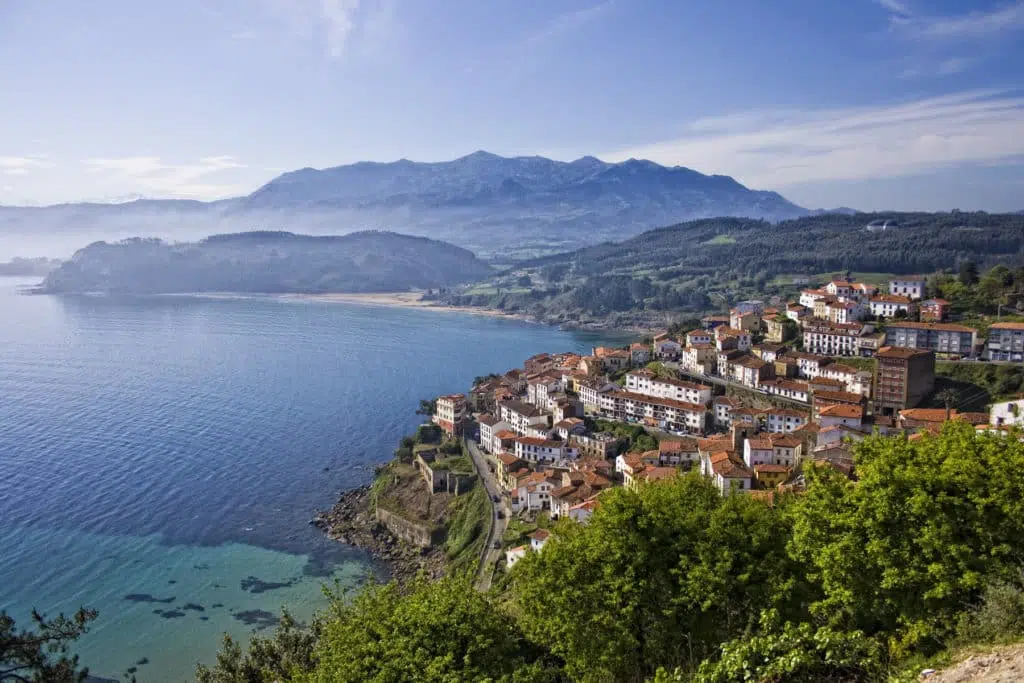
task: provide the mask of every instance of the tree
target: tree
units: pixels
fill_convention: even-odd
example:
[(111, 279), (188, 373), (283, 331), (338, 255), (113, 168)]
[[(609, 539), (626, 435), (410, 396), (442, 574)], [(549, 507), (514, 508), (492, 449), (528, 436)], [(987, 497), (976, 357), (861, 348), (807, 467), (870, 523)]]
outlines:
[(5, 612), (0, 611), (0, 681), (41, 681), (59, 683), (83, 681), (88, 674), (88, 669), (78, 669), (78, 655), (68, 656), (69, 645), (86, 632), (89, 623), (99, 615), (96, 610), (81, 608), (70, 618), (62, 614), (49, 620), (36, 611), (32, 611), (33, 630), (17, 630), (16, 621)]
[(715, 651), (720, 642), (739, 636), (754, 622), (761, 608), (780, 607), (789, 614), (798, 580), (785, 552), (786, 521), (758, 499), (740, 495), (723, 499), (715, 487), (696, 473), (642, 487), (636, 492), (619, 488), (601, 495), (601, 504), (585, 527), (569, 521), (556, 527), (555, 536), (541, 553), (529, 554), (512, 570), (511, 579), (517, 608), (525, 633), (535, 641), (547, 643), (555, 655), (565, 660), (568, 676), (582, 680), (640, 680), (655, 673), (658, 667), (693, 666)]
[(432, 581), (421, 575), (402, 592), (396, 583), (366, 585), (350, 602), (334, 599), (326, 615), (322, 633), (314, 653), (317, 664), (313, 672), (300, 678), (306, 682), (363, 681), (367, 682), (420, 681), (425, 683), (478, 680), (528, 682), (553, 680), (553, 669), (543, 650), (525, 639), (515, 623), (492, 598), (475, 590), (469, 578), (448, 578)]
[(419, 407), (416, 411), (417, 415), (431, 416), (435, 413), (437, 400), (435, 399), (421, 399), (419, 403)]
[(959, 393), (956, 390), (949, 388), (940, 391), (936, 394), (936, 398), (943, 404), (947, 412), (947, 420), (950, 419), (950, 414), (952, 409), (958, 406), (960, 399)]
[(913, 650), (933, 651), (940, 647), (955, 625), (958, 613), (979, 601), (987, 581), (1013, 578), (1024, 560), (1024, 547), (1018, 542), (1024, 532), (1024, 443), (994, 434), (977, 432), (969, 423), (946, 422), (940, 435), (923, 434), (917, 439), (869, 437), (856, 446), (857, 484), (829, 468), (807, 468), (808, 489), (785, 510), (794, 525), (790, 551), (794, 560), (805, 564), (808, 579), (819, 585), (820, 595), (810, 605), (810, 612), (825, 625), (841, 631), (860, 631), (886, 641), (895, 657)]
[(967, 260), (961, 263), (959, 273), (959, 279), (962, 284), (967, 286), (971, 286), (977, 283), (979, 278), (979, 273), (977, 264), (971, 260)]
[(225, 634), (216, 662), (211, 668), (199, 664), (196, 669), (196, 680), (200, 683), (263, 683), (267, 681), (278, 681), (291, 680), (297, 674), (312, 671), (315, 665), (314, 650), (321, 627), (320, 619), (315, 619), (309, 629), (301, 628), (291, 615), (285, 610), (273, 636), (269, 638), (254, 636), (245, 652), (231, 636)]

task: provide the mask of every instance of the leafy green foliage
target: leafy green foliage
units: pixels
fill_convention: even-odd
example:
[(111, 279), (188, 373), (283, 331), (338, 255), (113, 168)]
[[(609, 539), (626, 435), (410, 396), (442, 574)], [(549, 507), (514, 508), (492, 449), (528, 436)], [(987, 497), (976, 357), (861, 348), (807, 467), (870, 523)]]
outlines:
[(556, 538), (540, 553), (526, 555), (512, 573), (513, 590), (525, 632), (537, 642), (548, 642), (554, 654), (565, 660), (568, 674), (578, 680), (632, 680), (653, 674), (658, 666), (675, 666), (681, 659), (694, 664), (713, 652), (718, 643), (738, 636), (749, 628), (761, 609), (788, 603), (797, 585), (785, 551), (786, 521), (757, 499), (742, 495), (723, 499), (715, 488), (696, 474), (675, 481), (641, 488), (638, 493), (620, 489), (602, 497), (602, 503), (586, 528), (569, 524), (557, 528)]
[(396, 584), (366, 586), (348, 605), (336, 600), (328, 613), (323, 635), (315, 652), (317, 665), (314, 671), (297, 679), (308, 683), (347, 681), (391, 683), (401, 681), (420, 681), (424, 683), (484, 680), (510, 682), (528, 682), (553, 680), (540, 648), (530, 643), (493, 598), (475, 591), (470, 580), (448, 578), (433, 582), (420, 577), (404, 594)]
[[(721, 496), (713, 485), (695, 473), (631, 490), (620, 488), (604, 493), (587, 526), (566, 519), (547, 524), (554, 533), (541, 553), (529, 553), (497, 583), (505, 593), (480, 595), (470, 584), (490, 514), (490, 504), (481, 485), (462, 497), (451, 521), (447, 550), (456, 558), (455, 576), (433, 584), (421, 578), (404, 592), (396, 586), (370, 586), (349, 603), (338, 598), (313, 630), (316, 646), (286, 666), (254, 668), (263, 678), (212, 678), (206, 680), (399, 681), (523, 680), (622, 681), (841, 681), (876, 680), (953, 644), (1024, 636), (1024, 544), (1024, 442), (952, 421), (938, 434), (914, 438), (872, 436), (855, 446), (857, 479), (852, 481), (830, 468), (805, 467), (806, 493), (776, 495), (772, 504), (750, 495)], [(223, 653), (226, 671), (246, 672), (240, 647), (229, 641)], [(519, 540), (530, 527), (513, 521), (506, 536)]]
[(452, 572), (475, 571), (482, 546), (486, 541), (492, 508), (483, 485), (478, 483), (471, 491), (459, 497), (454, 504), (454, 509), (448, 527), (447, 537), (445, 543), (445, 551), (450, 560), (450, 564)]
[(658, 449), (657, 439), (640, 426), (604, 420), (588, 420), (588, 428), (592, 431), (612, 433), (616, 438), (623, 439), (623, 444), (619, 452), (640, 452)]
[(18, 630), (15, 620), (5, 612), (0, 611), (0, 681), (38, 681), (50, 683), (70, 683), (84, 680), (88, 674), (88, 669), (79, 669), (77, 655), (69, 655), (69, 646), (87, 631), (89, 623), (99, 615), (95, 610), (82, 608), (69, 618), (62, 614), (51, 620), (34, 611), (31, 616), (35, 627), (31, 630)]
[(1010, 576), (1024, 561), (1024, 547), (1018, 542), (1024, 532), (1024, 443), (994, 435), (978, 433), (967, 423), (947, 423), (941, 436), (924, 435), (919, 440), (868, 438), (857, 448), (858, 483), (852, 483), (826, 467), (808, 469), (809, 490), (788, 509), (794, 531), (790, 549), (793, 557), (805, 565), (808, 578), (818, 584), (822, 593), (810, 606), (811, 612), (838, 630), (860, 630), (869, 634), (887, 634), (896, 655), (912, 649), (933, 650), (942, 645), (963, 606), (977, 603), (987, 579)]
[(253, 636), (246, 651), (230, 636), (225, 634), (216, 662), (212, 667), (198, 665), (196, 671), (197, 683), (264, 683), (268, 681), (290, 680), (296, 674), (313, 671), (316, 661), (313, 653), (321, 631), (321, 621), (317, 618), (309, 629), (301, 628), (288, 612), (284, 611), (272, 638)]
[[(451, 293), (445, 300), (450, 304), (484, 306), (567, 319), (577, 316), (607, 316), (629, 311), (704, 311), (724, 308), (743, 298), (793, 295), (799, 288), (793, 277), (820, 279), (821, 274), (848, 271), (887, 274), (929, 273), (957, 269), (967, 257), (975, 263), (975, 269), (1003, 264), (1006, 269), (1024, 266), (1024, 216), (955, 212), (946, 214), (907, 213), (899, 214), (820, 215), (773, 223), (741, 218), (716, 218), (692, 221), (643, 233), (618, 244), (607, 243), (516, 265), (515, 272), (537, 272), (544, 285), (510, 293), (517, 283), (508, 272), (491, 279), (489, 293)], [(866, 232), (865, 225), (875, 219), (892, 219), (899, 225), (883, 232)], [(975, 299), (995, 313), (996, 299)], [(981, 292), (984, 279), (961, 287)]]
[(789, 683), (818, 683), (828, 681), (842, 681), (863, 680), (875, 672), (879, 658), (879, 646), (860, 632), (840, 632), (827, 627), (815, 628), (808, 622), (794, 623), (790, 621), (779, 627), (777, 614), (769, 612), (763, 615), (760, 633), (755, 636), (737, 639), (723, 645), (721, 658), (717, 661), (706, 660), (692, 679), (692, 683), (732, 683), (738, 681), (785, 681)]

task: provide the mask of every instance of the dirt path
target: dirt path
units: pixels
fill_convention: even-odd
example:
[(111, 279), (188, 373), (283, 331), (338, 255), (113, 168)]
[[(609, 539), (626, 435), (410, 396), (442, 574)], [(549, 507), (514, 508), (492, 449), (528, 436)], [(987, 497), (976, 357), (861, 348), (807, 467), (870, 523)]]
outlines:
[(970, 655), (962, 661), (946, 669), (932, 674), (922, 673), (919, 680), (937, 683), (1016, 683), (1024, 680), (1024, 645), (1014, 645), (990, 653)]

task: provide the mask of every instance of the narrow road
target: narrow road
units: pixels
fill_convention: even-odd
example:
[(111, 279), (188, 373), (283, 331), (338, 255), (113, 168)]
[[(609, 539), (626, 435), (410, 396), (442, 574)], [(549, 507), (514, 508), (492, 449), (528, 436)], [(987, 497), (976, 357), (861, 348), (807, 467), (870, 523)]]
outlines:
[[(491, 503), (491, 519), (490, 530), (481, 557), (477, 578), (477, 586), (479, 590), (486, 591), (490, 589), (493, 573), (494, 564), (503, 556), (503, 550), (493, 548), (494, 542), (502, 538), (507, 527), (508, 519), (504, 514), (498, 519), (498, 512), (502, 510), (501, 491), (495, 476), (490, 470), (485, 454), (481, 452), (477, 443), (470, 439), (464, 439), (465, 444)], [(499, 502), (494, 502), (496, 496)]]

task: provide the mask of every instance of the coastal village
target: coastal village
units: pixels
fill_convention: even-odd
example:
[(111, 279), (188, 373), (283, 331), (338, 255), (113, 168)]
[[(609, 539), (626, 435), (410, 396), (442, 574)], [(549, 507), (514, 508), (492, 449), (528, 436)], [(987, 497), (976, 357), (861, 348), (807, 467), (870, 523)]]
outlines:
[[(504, 530), (510, 519), (534, 521), (533, 530), (512, 548), (489, 538), (488, 552), (503, 552), (505, 566), (512, 567), (529, 552), (541, 551), (553, 532), (535, 522), (569, 518), (585, 523), (601, 502), (602, 493), (614, 487), (633, 488), (693, 471), (711, 480), (723, 495), (758, 495), (770, 505), (778, 491), (801, 491), (808, 467), (830, 467), (855, 477), (852, 444), (874, 433), (920, 438), (921, 431), (938, 431), (946, 420), (965, 421), (984, 431), (1024, 427), (1024, 397), (994, 404), (989, 413), (962, 412), (953, 407), (922, 407), (935, 393), (936, 360), (1021, 362), (1024, 358), (1024, 323), (992, 323), (986, 345), (979, 345), (974, 328), (949, 322), (948, 302), (927, 296), (925, 278), (903, 276), (888, 283), (888, 291), (848, 279), (833, 279), (820, 289), (804, 289), (797, 300), (773, 308), (758, 300), (740, 301), (725, 315), (704, 317), (700, 326), (682, 334), (657, 333), (623, 347), (595, 347), (590, 354), (541, 353), (526, 359), (522, 367), (479, 380), (467, 394), (439, 396), (431, 420), (451, 440), (463, 439), (492, 498), (495, 516)], [(462, 483), (430, 473), (431, 489), (458, 490)], [(426, 474), (430, 464), (416, 458)]]

